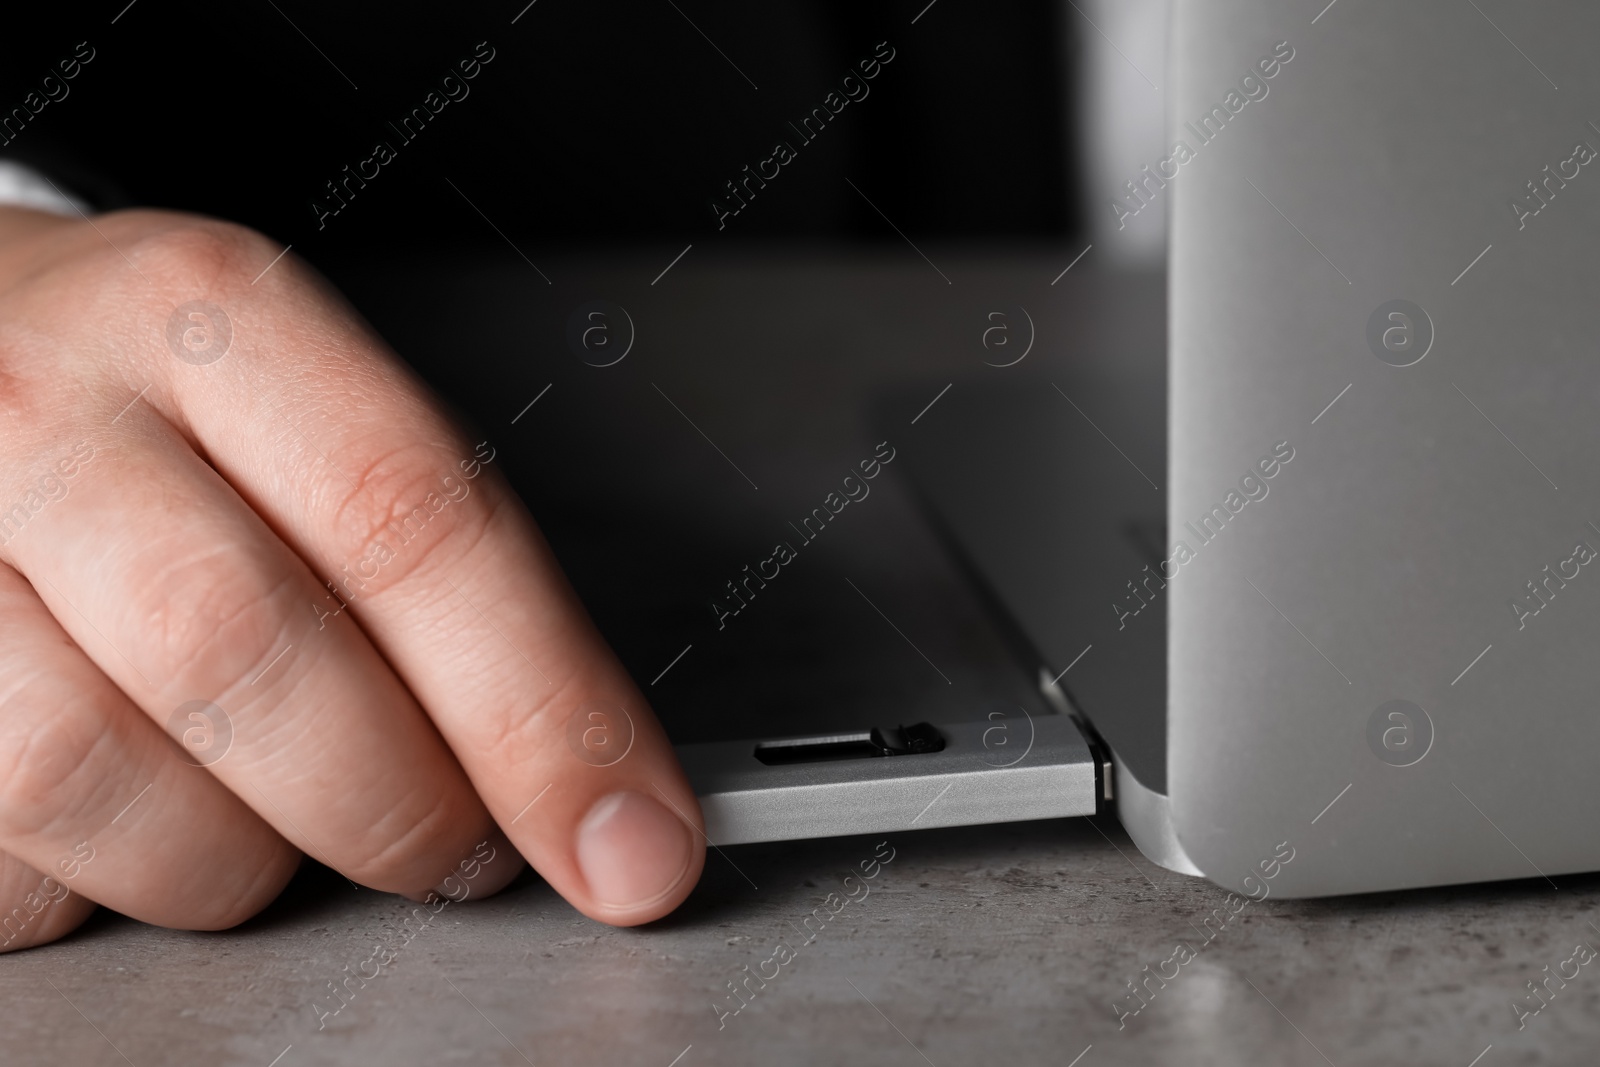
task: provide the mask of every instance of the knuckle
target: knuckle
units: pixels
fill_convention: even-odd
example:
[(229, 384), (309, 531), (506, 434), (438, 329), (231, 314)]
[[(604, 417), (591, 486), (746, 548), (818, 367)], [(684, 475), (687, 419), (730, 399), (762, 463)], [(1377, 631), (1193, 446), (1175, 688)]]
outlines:
[(8, 873), (7, 883), (20, 883), (19, 875), (28, 880), (26, 884), (11, 884), (0, 898), (0, 929), (0, 953), (35, 947), (57, 940), (76, 927), (92, 910), (92, 904), (80, 897), (76, 899), (59, 880), (39, 874), (7, 856), (6, 865), (17, 869)]
[(41, 946), (57, 940), (68, 932), (48, 933), (42, 931), (31, 921), (33, 913), (29, 907), (21, 903), (0, 917), (0, 954)]
[(131, 599), (145, 608), (128, 631), (139, 635), (139, 658), (153, 670), (152, 680), (164, 689), (218, 700), (237, 688), (280, 651), (290, 620), (299, 583), (288, 568), (274, 568), (239, 544), (223, 544), (197, 556), (191, 549), (160, 569), (152, 583)]
[(230, 929), (250, 919), (270, 905), (288, 883), (299, 866), (300, 854), (285, 842), (280, 842), (281, 847), (268, 850), (255, 868), (233, 866), (226, 870), (215, 870), (211, 873), (212, 883), (208, 890), (184, 908), (181, 923), (183, 929), (209, 931)]
[(91, 706), (91, 697), (77, 697), (61, 701), (38, 677), (10, 690), (0, 709), (0, 818), (9, 835), (24, 836), (46, 835), (86, 797), (92, 797), (105, 781), (100, 747), (110, 741), (100, 711)]
[(377, 450), (354, 465), (340, 464), (350, 478), (348, 489), (330, 508), (329, 518), (336, 571), (330, 577), (341, 596), (348, 600), (368, 596), (466, 556), (487, 535), (497, 504), (437, 446), (416, 444)]
[(404, 891), (431, 888), (458, 858), (451, 849), (460, 850), (459, 838), (463, 812), (460, 804), (441, 799), (431, 799), (419, 815), (395, 813), (377, 822), (363, 840), (350, 842), (346, 850), (345, 873), (362, 884), (388, 891)]
[(7, 308), (0, 315), (0, 418), (0, 425), (5, 426), (4, 439), (9, 446), (7, 460), (12, 463), (21, 461), (16, 452), (36, 442), (38, 435), (31, 428), (51, 426), (60, 421), (62, 404), (51, 393), (48, 383), (59, 378), (63, 360), (59, 349), (24, 317), (26, 313)]
[(271, 246), (267, 239), (243, 226), (227, 222), (185, 216), (170, 220), (165, 224), (145, 224), (132, 242), (129, 255), (133, 262), (175, 291), (184, 292), (224, 290), (251, 279), (250, 267), (265, 262), (261, 257)]
[(495, 752), (497, 760), (510, 769), (551, 764), (571, 768), (575, 774), (583, 769), (577, 758), (566, 753), (568, 721), (580, 704), (571, 690), (577, 683), (576, 677), (556, 679), (552, 687), (535, 686), (531, 699), (516, 699), (493, 703), (474, 722), (474, 748)]

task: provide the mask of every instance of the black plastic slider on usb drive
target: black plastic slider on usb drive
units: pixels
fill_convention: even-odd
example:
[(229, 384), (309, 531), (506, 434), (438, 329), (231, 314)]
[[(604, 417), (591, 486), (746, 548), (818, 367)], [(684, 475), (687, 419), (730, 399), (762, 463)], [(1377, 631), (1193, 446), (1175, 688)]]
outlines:
[(886, 731), (876, 727), (866, 731), (757, 742), (753, 754), (757, 760), (769, 766), (935, 753), (944, 750), (945, 740), (936, 727), (923, 721), (907, 726), (901, 725)]

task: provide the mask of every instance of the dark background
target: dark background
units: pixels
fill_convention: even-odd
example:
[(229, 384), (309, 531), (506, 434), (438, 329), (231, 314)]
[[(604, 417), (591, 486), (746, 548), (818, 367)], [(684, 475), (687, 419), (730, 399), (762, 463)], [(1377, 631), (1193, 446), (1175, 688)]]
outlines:
[[(840, 178), (848, 176), (907, 232), (930, 238), (1061, 238), (1072, 231), (1061, 7), (1029, 3), (943, 0), (910, 26), (925, 0), (865, 5), (846, 2), (740, 4), (717, 0), (618, 3), (539, 0), (511, 25), (526, 3), (314, 5), (300, 0), (249, 0), (227, 5), (148, 0), (113, 0), (9, 17), (0, 45), (0, 107), (8, 111), (83, 40), (97, 51), (62, 101), (48, 105), (3, 152), (44, 163), (105, 204), (157, 205), (228, 217), (276, 236), (313, 261), (359, 248), (472, 246), (500, 240), (445, 181), (447, 176), (520, 247), (640, 241), (900, 240)], [(411, 109), (482, 40), (496, 51), (464, 100), (448, 105), (417, 141), (403, 146), (385, 124)], [(706, 202), (745, 166), (763, 159), (782, 136), (803, 156), (721, 234)], [(898, 54), (815, 143), (802, 148), (787, 130), (885, 39)], [(381, 138), (400, 154), (320, 233), (309, 203), (341, 169), (366, 157)]]
[[(907, 476), (914, 448), (907, 420), (956, 372), (994, 373), (977, 341), (994, 306), (1028, 302), (1047, 324), (1086, 296), (1047, 284), (1078, 252), (1067, 86), (1082, 34), (1056, 5), (961, 0), (743, 5), (717, 0), (401, 5), (312, 5), (300, 0), (248, 0), (228, 5), (116, 0), (11, 19), (0, 41), (0, 108), (9, 111), (84, 40), (97, 54), (5, 149), (101, 207), (155, 205), (229, 218), (270, 234), (326, 273), (396, 349), (498, 450), (497, 464), (524, 497), (603, 632), (678, 740), (982, 717), (988, 701), (1028, 690), (917, 511)], [(719, 631), (709, 603), (886, 438), (905, 456), (739, 619)], [(573, 310), (598, 297), (626, 306), (640, 340), (625, 362), (601, 370), (574, 359), (564, 336)], [(411, 144), (388, 129), (485, 40), (496, 56)], [(788, 131), (884, 40), (897, 54), (811, 145)], [(767, 156), (779, 137), (800, 153), (722, 232), (708, 204), (724, 183)], [(383, 138), (398, 156), (320, 230), (310, 202)], [(909, 382), (913, 410), (888, 421), (878, 414), (885, 389)], [(694, 249), (658, 286), (650, 282), (689, 243)], [(848, 184), (852, 182), (895, 222), (899, 234)], [(659, 686), (650, 682), (692, 643)], [(1039, 258), (1019, 268), (1011, 250)]]

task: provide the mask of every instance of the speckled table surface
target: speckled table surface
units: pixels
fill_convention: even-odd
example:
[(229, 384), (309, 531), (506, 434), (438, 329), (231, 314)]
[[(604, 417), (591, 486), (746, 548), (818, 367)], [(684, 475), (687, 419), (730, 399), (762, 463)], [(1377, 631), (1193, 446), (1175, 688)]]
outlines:
[[(1224, 899), (1221, 889), (1150, 865), (1109, 819), (894, 834), (886, 851), (871, 837), (735, 848), (712, 860), (701, 888), (675, 917), (648, 930), (614, 930), (580, 917), (532, 876), (492, 900), (447, 908), (405, 944), (406, 901), (360, 891), (320, 868), (306, 873), (266, 916), (219, 936), (166, 932), (107, 917), (62, 944), (4, 959), (3, 980), (10, 1019), (0, 1038), (0, 1059), (9, 1064), (430, 1064), (434, 1063), (547, 1064), (962, 1064), (1133, 1064), (1467, 1064), (1493, 1044), (1478, 1065), (1593, 1063), (1600, 989), (1586, 974), (1571, 982), (1519, 1034), (1509, 1004), (1544, 964), (1557, 965), (1586, 930), (1599, 880), (1572, 881), (1556, 893), (1541, 881), (1326, 901), (1252, 904), (1207, 945), (1120, 1030), (1113, 1002), (1171, 954)], [(854, 866), (878, 853), (894, 857), (830, 919), (806, 921)], [(380, 943), (399, 951), (374, 980), (351, 982), (341, 1006), (327, 984), (358, 971)]]
[[(1206, 944), (1201, 929), (1226, 892), (1147, 862), (1110, 816), (734, 848), (710, 856), (702, 885), (676, 915), (647, 929), (614, 930), (581, 917), (529, 873), (496, 898), (450, 906), (419, 927), (406, 901), (360, 889), (312, 864), (268, 912), (232, 932), (202, 935), (151, 929), (105, 913), (59, 944), (1, 958), (0, 1063), (7, 1064), (556, 1064), (1058, 1064), (1502, 1065), (1595, 1063), (1600, 1027), (1600, 983), (1587, 966), (1534, 1001), (1526, 986), (1600, 936), (1590, 924), (1600, 877), (1567, 877), (1331, 900), (1251, 903)], [(334, 273), (382, 330), (494, 438), (605, 632), (635, 676), (648, 681), (688, 643), (695, 648), (650, 695), (677, 740), (776, 733), (905, 718), (953, 719), (1017, 684), (1018, 671), (895, 478), (740, 625), (714, 636), (702, 601), (788, 511), (801, 511), (864, 446), (885, 436), (914, 449), (914, 431), (876, 423), (869, 394), (896, 381), (940, 386), (978, 368), (987, 306), (1028, 305), (1040, 328), (1042, 366), (1098, 341), (1103, 322), (1139, 321), (1159, 335), (1160, 291), (1080, 268), (1054, 289), (1049, 284), (1076, 249), (973, 256), (932, 248), (950, 287), (907, 252), (839, 260), (772, 257), (755, 263), (698, 249), (674, 269), (672, 291), (649, 287), (661, 256), (547, 262), (556, 293), (521, 285), (516, 264), (471, 271), (440, 261)], [(607, 378), (557, 350), (568, 311), (597, 296), (627, 305), (639, 326), (638, 351)], [(762, 488), (751, 491), (656, 394), (670, 393)], [(921, 659), (847, 588), (845, 578), (872, 589), (875, 603), (914, 634)], [(877, 875), (846, 893), (842, 876), (878, 856)], [(464, 336), (485, 357), (451, 370)], [(1127, 1015), (1130, 981), (1150, 991), (1139, 1014)], [(548, 382), (554, 387), (528, 418), (509, 421)], [(1519, 1024), (1513, 1003), (1545, 1005)], [(1172, 964), (1181, 942), (1197, 952)]]

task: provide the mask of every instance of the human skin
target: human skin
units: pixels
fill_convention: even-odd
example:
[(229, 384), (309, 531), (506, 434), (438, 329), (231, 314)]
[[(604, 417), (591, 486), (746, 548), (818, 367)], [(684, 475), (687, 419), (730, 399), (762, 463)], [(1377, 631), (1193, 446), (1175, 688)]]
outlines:
[[(647, 922), (675, 909), (697, 882), (705, 855), (698, 803), (643, 696), (594, 628), (528, 513), (481, 447), (451, 423), (423, 385), (330, 286), (296, 258), (268, 239), (231, 223), (145, 210), (82, 219), (0, 207), (0, 886), (1, 950), (29, 947), (66, 935), (100, 904), (144, 922), (186, 929), (226, 929), (266, 907), (308, 854), (365, 887), (419, 898), (471, 870), (472, 898), (503, 888), (527, 862), (582, 913), (617, 926)], [(185, 759), (183, 706), (197, 699), (223, 709), (233, 736), (221, 759)], [(196, 300), (223, 311), (232, 330), (225, 353), (213, 360), (217, 323), (175, 310)], [(605, 709), (599, 755), (580, 753), (570, 741), (595, 707)], [(388, 532), (412, 516), (404, 544)], [(614, 756), (630, 721), (632, 746)]]

